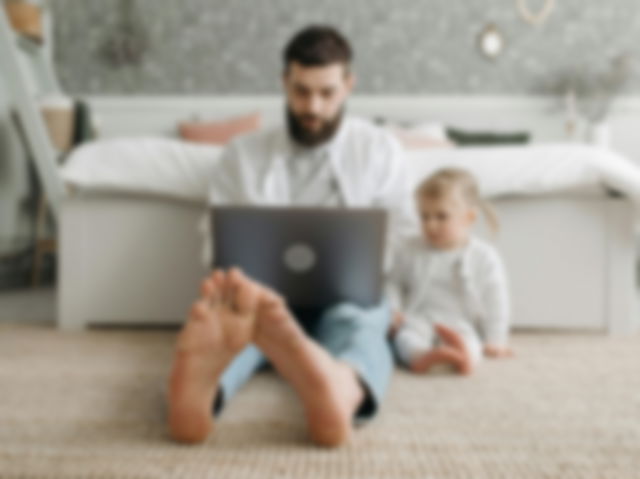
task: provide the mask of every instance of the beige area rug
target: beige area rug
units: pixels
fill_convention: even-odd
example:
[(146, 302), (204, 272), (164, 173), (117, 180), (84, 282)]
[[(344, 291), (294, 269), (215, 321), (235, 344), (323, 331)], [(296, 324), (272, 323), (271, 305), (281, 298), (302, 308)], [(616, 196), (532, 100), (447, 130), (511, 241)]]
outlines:
[(0, 323), (0, 477), (5, 478), (272, 478), (492, 478), (608, 478), (623, 479), (640, 477), (640, 338), (612, 338), (596, 335), (552, 334), (519, 334), (513, 339), (518, 356), (512, 360), (486, 362), (473, 377), (463, 378), (441, 373), (419, 378), (398, 370), (382, 412), (375, 421), (359, 429), (352, 443), (338, 450), (320, 450), (307, 441), (300, 410), (291, 391), (272, 373), (263, 373), (254, 378), (225, 411), (214, 437), (200, 446), (177, 445), (168, 439), (164, 422), (165, 408), (161, 390), (168, 369), (175, 332), (95, 330), (83, 333), (59, 333), (51, 327)]

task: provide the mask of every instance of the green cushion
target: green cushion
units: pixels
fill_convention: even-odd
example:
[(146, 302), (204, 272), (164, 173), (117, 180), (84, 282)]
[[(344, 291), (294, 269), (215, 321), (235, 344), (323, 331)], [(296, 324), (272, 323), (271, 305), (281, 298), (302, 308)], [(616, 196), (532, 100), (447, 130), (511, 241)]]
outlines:
[(527, 144), (530, 140), (530, 133), (525, 131), (511, 132), (470, 131), (463, 130), (455, 128), (447, 127), (446, 132), (449, 139), (456, 144), (460, 146), (485, 145), (498, 145), (521, 144)]

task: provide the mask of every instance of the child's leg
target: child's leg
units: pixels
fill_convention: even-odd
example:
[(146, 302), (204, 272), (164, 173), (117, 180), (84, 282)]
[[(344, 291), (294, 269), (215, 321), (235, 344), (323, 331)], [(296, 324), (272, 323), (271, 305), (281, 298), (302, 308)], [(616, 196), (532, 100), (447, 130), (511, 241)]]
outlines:
[(412, 320), (408, 320), (408, 325), (402, 328), (394, 338), (394, 346), (397, 354), (401, 362), (412, 371), (418, 373), (426, 373), (434, 366), (440, 364), (450, 364), (460, 369), (464, 359), (463, 354), (455, 348), (445, 345), (434, 347), (436, 332), (431, 324), (426, 321), (420, 321), (417, 326), (414, 319), (413, 323), (415, 327), (411, 327)]
[[(471, 373), (473, 363), (470, 353), (470, 348), (466, 345), (465, 338), (455, 330), (446, 326), (439, 324), (429, 328), (427, 323), (421, 320), (419, 328), (411, 328), (411, 321), (407, 321), (409, 326), (402, 327), (394, 339), (394, 345), (401, 362), (414, 372), (421, 373), (426, 373), (433, 367), (437, 365), (450, 365), (463, 374)], [(436, 335), (440, 344), (434, 347)]]
[(395, 335), (392, 342), (396, 354), (400, 362), (405, 366), (410, 369), (415, 359), (424, 355), (433, 350), (434, 340), (433, 330), (425, 325), (419, 332), (406, 323)]
[(483, 356), (482, 351), (482, 342), (477, 332), (471, 323), (465, 322), (454, 327), (453, 329), (459, 334), (463, 341), (468, 355), (470, 364), (472, 369), (479, 363)]
[(437, 349), (447, 349), (450, 351), (444, 356), (452, 358), (452, 363), (461, 374), (470, 374), (478, 363), (482, 356), (482, 348), (480, 340), (472, 325), (466, 322), (459, 322), (454, 325), (439, 323), (435, 325), (435, 330), (438, 336), (440, 345)]

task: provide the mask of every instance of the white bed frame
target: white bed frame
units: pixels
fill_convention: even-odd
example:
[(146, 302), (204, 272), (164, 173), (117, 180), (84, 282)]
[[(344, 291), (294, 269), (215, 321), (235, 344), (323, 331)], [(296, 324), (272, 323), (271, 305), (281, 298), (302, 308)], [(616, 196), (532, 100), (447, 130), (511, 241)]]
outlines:
[[(198, 290), (199, 281), (207, 273), (201, 262), (202, 241), (196, 226), (205, 209), (202, 205), (159, 198), (118, 195), (87, 195), (65, 200), (62, 209), (59, 289), (59, 326), (64, 329), (80, 329), (89, 324), (174, 324), (182, 321)], [(512, 289), (514, 326), (529, 328), (577, 329), (623, 333), (635, 331), (637, 323), (635, 280), (635, 250), (632, 209), (624, 198), (591, 196), (575, 197), (504, 198), (495, 202), (502, 226), (496, 242), (505, 259)], [(478, 234), (487, 236), (481, 227)]]
[[(59, 298), (59, 326), (64, 329), (78, 329), (95, 324), (180, 324), (197, 293), (199, 281), (207, 273), (201, 262), (201, 240), (196, 225), (204, 211), (203, 205), (157, 197), (94, 193), (70, 196), (62, 202), (60, 225)], [(495, 202), (502, 226), (496, 242), (506, 261), (512, 289), (514, 326), (526, 328), (575, 329), (624, 333), (635, 331), (639, 322), (636, 295), (636, 248), (633, 208), (626, 198), (603, 195), (568, 195), (503, 198)], [(111, 137), (123, 134), (170, 134), (176, 122), (204, 110), (210, 116), (226, 116), (258, 109), (270, 119), (282, 111), (279, 98), (260, 99), (136, 100), (93, 99), (92, 105), (100, 116), (103, 136)], [(442, 102), (431, 102), (379, 97), (351, 101), (352, 111), (369, 115), (384, 111), (387, 116), (408, 119), (435, 118), (469, 127), (477, 126), (487, 128), (527, 127), (526, 118), (536, 117), (534, 122), (547, 128), (538, 137), (552, 140), (549, 125), (562, 126), (558, 118), (540, 121), (548, 112), (542, 104), (480, 101), (457, 102), (454, 109)], [(500, 106), (512, 113), (500, 115)], [(481, 226), (479, 234), (487, 236)], [(135, 128), (130, 119), (135, 118)]]

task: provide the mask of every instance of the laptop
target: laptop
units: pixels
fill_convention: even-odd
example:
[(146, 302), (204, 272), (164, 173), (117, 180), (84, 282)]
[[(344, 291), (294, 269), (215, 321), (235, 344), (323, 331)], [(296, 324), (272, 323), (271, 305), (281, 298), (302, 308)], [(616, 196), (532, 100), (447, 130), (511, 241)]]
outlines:
[(239, 267), (252, 278), (271, 287), (285, 297), (291, 308), (320, 309), (345, 300), (365, 307), (377, 304), (381, 300), (383, 275), (383, 258), (385, 245), (387, 214), (385, 210), (373, 208), (340, 209), (318, 208), (221, 206), (213, 209), (211, 215), (213, 238), (213, 267), (220, 268)]

